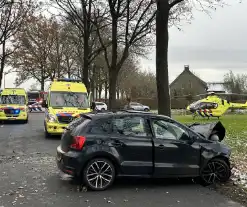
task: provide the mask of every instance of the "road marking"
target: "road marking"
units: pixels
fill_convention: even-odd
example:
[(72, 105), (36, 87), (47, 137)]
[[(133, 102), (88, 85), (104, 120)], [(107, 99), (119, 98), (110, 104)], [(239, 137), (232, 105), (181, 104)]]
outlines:
[(0, 127), (3, 128), (4, 125), (1, 125)]

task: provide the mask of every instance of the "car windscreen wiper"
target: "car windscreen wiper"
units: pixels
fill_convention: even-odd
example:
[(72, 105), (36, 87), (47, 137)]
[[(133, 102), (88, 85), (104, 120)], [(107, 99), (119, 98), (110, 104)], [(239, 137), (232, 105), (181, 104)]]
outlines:
[(63, 107), (59, 106), (52, 106), (53, 109), (63, 109)]

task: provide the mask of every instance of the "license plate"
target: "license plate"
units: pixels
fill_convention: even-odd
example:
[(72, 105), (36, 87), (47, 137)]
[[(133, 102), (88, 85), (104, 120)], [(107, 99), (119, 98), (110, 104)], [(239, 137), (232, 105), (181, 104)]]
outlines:
[(8, 120), (16, 120), (16, 118), (14, 117), (10, 117), (12, 118), (8, 118)]

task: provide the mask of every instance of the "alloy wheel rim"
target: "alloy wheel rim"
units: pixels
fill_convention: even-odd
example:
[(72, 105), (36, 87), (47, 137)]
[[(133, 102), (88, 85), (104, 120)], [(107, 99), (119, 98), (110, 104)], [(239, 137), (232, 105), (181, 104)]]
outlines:
[(202, 173), (202, 177), (208, 184), (212, 184), (220, 182), (224, 179), (227, 173), (227, 169), (226, 168), (222, 163), (218, 162), (210, 162), (203, 171)]
[(94, 161), (89, 167), (86, 174), (87, 179), (89, 184), (93, 187), (97, 189), (101, 189), (107, 187), (111, 182), (113, 178), (113, 170), (110, 164), (104, 161)]

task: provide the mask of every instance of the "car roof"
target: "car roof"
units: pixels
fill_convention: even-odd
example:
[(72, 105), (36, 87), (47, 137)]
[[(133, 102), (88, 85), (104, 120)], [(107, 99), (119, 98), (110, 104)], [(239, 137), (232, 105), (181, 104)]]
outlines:
[(97, 112), (92, 112), (85, 114), (81, 114), (82, 117), (86, 117), (90, 119), (96, 119), (107, 118), (115, 116), (123, 116), (121, 115), (128, 116), (138, 116), (155, 117), (159, 118), (158, 117), (162, 118), (171, 119), (170, 117), (153, 113), (151, 112), (146, 112), (131, 110), (123, 110), (119, 111), (114, 111), (116, 112), (111, 111)]

